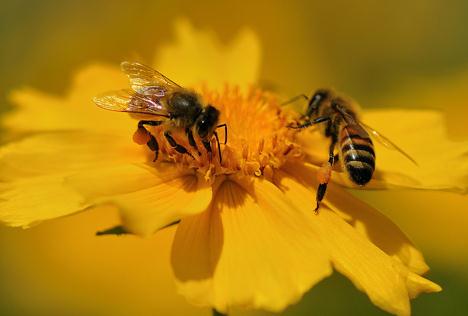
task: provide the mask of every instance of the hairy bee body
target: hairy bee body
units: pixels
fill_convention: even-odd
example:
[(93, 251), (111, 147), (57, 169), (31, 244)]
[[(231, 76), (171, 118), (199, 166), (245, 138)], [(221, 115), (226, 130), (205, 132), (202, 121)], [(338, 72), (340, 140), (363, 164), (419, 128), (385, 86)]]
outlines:
[[(317, 124), (322, 123), (324, 136), (330, 139), (329, 154), (329, 158), (327, 163), (321, 167), (317, 174), (319, 185), (316, 199), (317, 203), (316, 212), (320, 203), (324, 197), (333, 167), (339, 159), (344, 171), (350, 180), (357, 185), (362, 186), (368, 183), (372, 178), (375, 167), (375, 153), (372, 141), (368, 133), (362, 126), (357, 116), (357, 105), (350, 100), (345, 99), (336, 95), (330, 90), (320, 89), (309, 100), (307, 109), (305, 113), (301, 118), (303, 122), (291, 128), (305, 128)], [(338, 154), (334, 153), (338, 147)]]
[(374, 147), (370, 136), (366, 133), (367, 137), (360, 132), (360, 127), (356, 124), (342, 124), (339, 136), (339, 159), (344, 167), (344, 169), (351, 181), (358, 185), (365, 185), (371, 180), (375, 167), (375, 156)]
[[(296, 100), (300, 96), (308, 100), (307, 110), (295, 124), (291, 124), (289, 128), (301, 129), (320, 124), (323, 128), (323, 133), (330, 141), (328, 162), (323, 165), (317, 172), (317, 180), (319, 184), (316, 195), (317, 205), (315, 211), (317, 212), (326, 192), (328, 183), (330, 180), (333, 167), (339, 160), (344, 171), (355, 185), (363, 186), (370, 182), (373, 176), (376, 165), (376, 157), (371, 135), (385, 147), (397, 151), (416, 165), (416, 161), (409, 155), (391, 141), (369, 126), (363, 123), (358, 117), (359, 106), (353, 101), (338, 95), (329, 89), (319, 89), (309, 98), (304, 95), (300, 95), (283, 104)], [(338, 150), (337, 156), (335, 152), (337, 146)]]
[[(354, 183), (361, 186), (365, 185), (371, 180), (375, 167), (375, 153), (372, 141), (367, 131), (363, 128), (359, 122), (357, 112), (359, 107), (352, 101), (335, 95), (332, 91), (323, 89), (316, 92), (312, 97), (310, 101), (306, 112), (304, 116), (306, 120), (306, 127), (315, 121), (324, 122), (323, 127), (323, 131), (325, 136), (331, 139), (330, 158), (330, 165), (336, 163), (336, 158), (341, 161), (342, 168), (347, 174), (350, 180)], [(334, 155), (334, 148), (339, 147), (338, 156)]]
[(123, 89), (109, 92), (94, 98), (95, 103), (100, 107), (108, 110), (148, 115), (155, 117), (151, 120), (146, 119), (139, 121), (137, 130), (134, 135), (134, 141), (140, 144), (147, 144), (150, 149), (155, 152), (154, 162), (158, 159), (159, 147), (158, 141), (145, 126), (165, 126), (164, 136), (166, 140), (176, 152), (194, 157), (183, 145), (177, 143), (171, 134), (171, 130), (176, 128), (185, 131), (189, 145), (196, 152), (201, 155), (194, 136), (198, 136), (210, 157), (210, 162), (212, 157), (211, 139), (214, 135), (217, 142), (219, 161), (222, 162), (221, 152), (218, 135), (215, 130), (221, 127), (225, 128), (225, 144), (227, 140), (227, 124), (218, 125), (220, 113), (213, 105), (203, 104), (199, 96), (194, 92), (184, 88), (157, 71), (139, 63), (123, 62), (120, 67), (129, 77), (132, 89)]

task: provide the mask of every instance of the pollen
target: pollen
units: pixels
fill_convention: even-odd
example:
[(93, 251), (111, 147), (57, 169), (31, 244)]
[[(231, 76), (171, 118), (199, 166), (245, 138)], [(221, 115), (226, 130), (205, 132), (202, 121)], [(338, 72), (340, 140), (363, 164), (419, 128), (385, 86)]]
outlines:
[[(219, 124), (227, 124), (227, 136), (223, 127), (216, 130), (219, 139), (221, 160), (218, 153), (218, 144), (215, 137), (211, 138), (212, 155), (210, 156), (197, 136), (195, 135), (198, 151), (189, 144), (186, 132), (175, 127), (170, 131), (178, 143), (186, 148), (191, 154), (181, 154), (169, 145), (164, 136), (165, 126), (149, 128), (150, 132), (155, 136), (159, 144), (160, 152), (159, 160), (174, 162), (184, 168), (191, 168), (203, 174), (205, 178), (213, 180), (216, 176), (235, 174), (270, 178), (274, 170), (280, 168), (286, 161), (299, 158), (303, 155), (300, 146), (295, 143), (296, 130), (287, 127), (294, 116), (284, 108), (280, 106), (275, 95), (252, 87), (243, 93), (238, 87), (226, 86), (220, 91), (213, 91), (203, 86), (197, 90), (204, 104), (216, 107), (221, 112)], [(141, 141), (144, 135), (138, 135), (136, 141)]]
[(144, 145), (145, 144), (150, 140), (150, 136), (147, 131), (143, 128), (141, 128), (139, 127), (136, 131), (133, 136), (133, 141), (138, 144), (140, 145)]

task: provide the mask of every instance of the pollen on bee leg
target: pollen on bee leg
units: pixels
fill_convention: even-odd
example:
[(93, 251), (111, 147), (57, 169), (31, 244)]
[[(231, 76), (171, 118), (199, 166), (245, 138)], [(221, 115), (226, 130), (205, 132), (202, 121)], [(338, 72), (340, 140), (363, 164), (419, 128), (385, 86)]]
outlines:
[(329, 182), (331, 175), (332, 166), (331, 165), (328, 161), (321, 166), (317, 172), (317, 179), (320, 184), (324, 184)]
[(138, 144), (141, 145), (147, 144), (150, 139), (150, 135), (148, 131), (144, 128), (143, 127), (139, 127), (135, 132), (133, 136), (133, 141)]

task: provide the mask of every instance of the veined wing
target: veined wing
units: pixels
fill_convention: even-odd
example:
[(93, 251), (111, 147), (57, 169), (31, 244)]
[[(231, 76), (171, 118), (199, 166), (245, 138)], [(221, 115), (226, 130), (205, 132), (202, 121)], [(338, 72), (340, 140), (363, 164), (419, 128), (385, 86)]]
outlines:
[(395, 144), (386, 137), (381, 134), (371, 127), (359, 121), (354, 118), (340, 107), (337, 107), (337, 110), (340, 112), (347, 123), (350, 124), (354, 123), (359, 128), (358, 132), (363, 134), (372, 136), (372, 138), (376, 140), (384, 146), (389, 149), (397, 151), (410, 161), (417, 166), (417, 162), (408, 154)]
[(417, 162), (407, 153), (394, 143), (377, 131), (371, 127), (361, 122), (358, 123), (363, 126), (375, 140), (379, 141), (382, 145), (389, 149), (398, 151), (401, 154), (417, 166), (418, 166)]
[(342, 107), (338, 106), (336, 108), (340, 113), (347, 124), (353, 126), (353, 131), (363, 138), (369, 138), (369, 133), (363, 128), (362, 124), (355, 119), (352, 115), (345, 111)]
[(155, 70), (150, 67), (136, 62), (131, 62), (125, 61), (121, 63), (121, 67), (122, 71), (126, 73), (130, 80), (132, 89), (137, 92), (141, 92), (145, 88), (151, 86), (157, 86), (163, 88), (168, 92), (175, 90), (183, 89), (182, 87), (159, 72)]
[(157, 94), (146, 95), (134, 92), (128, 89), (123, 89), (106, 93), (102, 95), (94, 97), (93, 100), (98, 106), (104, 109), (115, 111), (146, 114), (162, 116), (169, 116), (165, 106), (161, 101)]

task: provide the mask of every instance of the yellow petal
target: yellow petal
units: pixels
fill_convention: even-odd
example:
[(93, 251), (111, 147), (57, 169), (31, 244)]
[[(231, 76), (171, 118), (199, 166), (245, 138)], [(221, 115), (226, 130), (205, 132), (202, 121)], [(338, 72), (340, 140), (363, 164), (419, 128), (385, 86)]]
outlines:
[(441, 113), (436, 111), (410, 110), (376, 110), (363, 113), (363, 121), (377, 130), (391, 140), (416, 160), (418, 167), (413, 164), (397, 152), (388, 149), (381, 145), (378, 141), (374, 141), (376, 149), (376, 161), (377, 169), (376, 180), (370, 186), (399, 186), (428, 189), (438, 189), (453, 190), (464, 192), (468, 189), (468, 142), (457, 142), (449, 140), (446, 130), (446, 123)]
[[(407, 273), (406, 276), (406, 282), (408, 290), (409, 296), (411, 299), (416, 298), (419, 294), (424, 293), (440, 292), (443, 289), (439, 285), (424, 278), (417, 274), (413, 273)], [(405, 269), (402, 269), (402, 270), (405, 275)]]
[[(94, 204), (90, 199), (85, 200), (83, 193), (70, 186), (69, 179), (76, 174), (94, 174), (107, 168), (128, 165), (136, 161), (142, 161), (145, 156), (131, 141), (127, 142), (104, 135), (81, 132), (51, 132), (35, 134), (19, 141), (10, 143), (0, 148), (0, 181), (2, 185), (0, 189), (0, 219), (10, 225), (17, 226), (27, 226), (40, 221), (62, 216), (76, 212)], [(115, 182), (111, 174), (108, 178), (102, 177), (93, 182), (89, 182), (82, 186), (90, 190), (96, 186), (105, 186)], [(130, 182), (121, 185), (128, 188)]]
[(393, 210), (392, 217), (404, 226), (406, 230), (411, 232), (412, 238), (425, 249), (425, 253), (429, 254), (433, 261), (444, 265), (445, 269), (465, 271), (465, 267), (468, 267), (468, 251), (466, 251), (466, 229), (468, 225), (467, 196), (445, 192), (428, 192), (411, 190), (402, 192), (377, 192), (370, 194), (365, 194), (366, 198), (370, 199), (373, 205), (385, 207), (389, 210)]
[(440, 287), (410, 271), (397, 261), (390, 257), (370, 242), (334, 213), (323, 209), (317, 221), (317, 229), (329, 236), (327, 243), (331, 252), (332, 260), (336, 269), (350, 279), (357, 288), (365, 292), (373, 303), (388, 312), (400, 315), (410, 315), (409, 299), (422, 292), (435, 292), (440, 291)]
[[(303, 208), (309, 216), (308, 222), (324, 244), (335, 268), (350, 279), (357, 287), (365, 292), (374, 304), (389, 312), (401, 315), (408, 315), (410, 311), (409, 298), (407, 279), (412, 278), (414, 273), (409, 271), (401, 262), (388, 255), (371, 242), (374, 238), (384, 238), (380, 236), (370, 239), (361, 231), (352, 226), (353, 221), (352, 212), (347, 213), (346, 209), (342, 210), (348, 216), (347, 221), (325, 207), (321, 207), (320, 214), (316, 216), (313, 214), (314, 202), (314, 192), (302, 185), (287, 176), (282, 176), (278, 180), (286, 195), (294, 206)], [(385, 227), (389, 223), (385, 220), (373, 223), (380, 226), (375, 227), (372, 233), (389, 232), (398, 233), (394, 227)], [(415, 282), (411, 282), (411, 293), (435, 290), (425, 285), (431, 281), (427, 282), (418, 287)]]
[[(167, 178), (160, 174), (153, 174), (158, 180), (153, 180), (147, 179), (147, 181), (155, 181), (152, 186), (138, 191), (104, 197), (98, 200), (103, 203), (107, 202), (118, 206), (122, 219), (123, 225), (131, 232), (138, 235), (147, 236), (164, 227), (189, 215), (200, 213), (207, 209), (211, 201), (212, 193), (212, 188), (200, 175), (191, 173), (193, 174), (185, 174), (175, 178)], [(111, 185), (103, 191), (114, 192), (115, 188)], [(124, 179), (116, 182), (125, 186)], [(137, 184), (132, 179), (130, 183)]]
[(328, 196), (326, 200), (326, 205), (328, 206), (354, 227), (356, 231), (364, 235), (374, 244), (390, 256), (397, 258), (407, 267), (412, 271), (419, 274), (426, 273), (429, 269), (424, 260), (422, 253), (415, 247), (404, 233), (390, 220), (381, 213), (342, 189), (333, 184), (330, 184), (327, 191)]
[(0, 180), (5, 181), (22, 177), (27, 177), (39, 175), (47, 175), (61, 173), (73, 173), (81, 170), (86, 171), (92, 168), (100, 168), (109, 165), (144, 161), (146, 152), (128, 140), (107, 135), (82, 132), (51, 132), (37, 134), (6, 145), (0, 148)]
[(176, 24), (176, 40), (173, 44), (163, 47), (159, 50), (154, 64), (156, 68), (178, 83), (187, 87), (204, 82), (212, 88), (221, 88), (224, 83), (234, 83), (240, 86), (245, 86), (255, 83), (259, 77), (261, 51), (258, 37), (253, 31), (246, 29), (239, 33), (236, 38), (226, 45), (222, 44), (215, 34), (205, 30), (201, 31), (195, 30), (191, 24), (185, 20), (179, 20)]
[[(324, 204), (329, 207), (355, 228), (357, 232), (362, 234), (378, 247), (390, 256), (397, 258), (407, 267), (412, 271), (419, 274), (426, 273), (429, 268), (425, 262), (421, 252), (416, 248), (405, 234), (392, 221), (370, 206), (338, 186), (332, 183), (329, 183), (324, 201)], [(292, 175), (307, 187), (312, 188), (318, 187), (316, 180), (316, 167), (310, 165), (290, 164), (283, 167), (288, 174)], [(316, 192), (312, 189), (308, 196), (310, 197), (309, 204), (313, 207), (315, 197), (312, 195)]]
[(7, 114), (3, 119), (2, 125), (9, 129), (9, 133), (31, 131), (84, 130), (105, 132), (112, 135), (117, 133), (121, 137), (130, 137), (136, 126), (136, 121), (132, 119), (126, 113), (115, 113), (98, 108), (92, 101), (93, 97), (108, 91), (126, 87), (129, 83), (117, 66), (113, 67), (98, 65), (91, 65), (78, 72), (70, 92), (65, 98), (51, 95), (28, 88), (15, 91), (11, 94), (10, 99), (16, 106), (15, 110)]
[(46, 175), (15, 180), (5, 183), (0, 183), (0, 221), (11, 226), (15, 226), (28, 227), (41, 221), (71, 214), (82, 210), (89, 206), (80, 195), (73, 190), (64, 186), (63, 181), (64, 175), (59, 174), (55, 175)]
[(327, 258), (315, 232), (308, 228), (300, 211), (291, 207), (277, 187), (267, 181), (256, 180), (253, 187), (227, 180), (219, 187), (211, 209), (201, 214), (184, 219), (178, 226), (172, 252), (172, 263), (180, 292), (196, 305), (213, 306), (220, 311), (227, 311), (230, 306), (239, 306), (277, 311), (283, 310), (286, 306), (299, 300), (303, 293), (319, 281), (330, 274), (331, 269)]
[(156, 186), (162, 183), (193, 174), (190, 170), (182, 171), (173, 164), (160, 162), (157, 165), (153, 164), (138, 163), (132, 164), (111, 164), (90, 169), (70, 175), (66, 180), (66, 185), (73, 187), (78, 192), (84, 196), (89, 202), (96, 203), (100, 203), (107, 200), (111, 196), (119, 195), (138, 191)]

